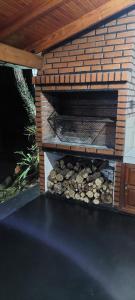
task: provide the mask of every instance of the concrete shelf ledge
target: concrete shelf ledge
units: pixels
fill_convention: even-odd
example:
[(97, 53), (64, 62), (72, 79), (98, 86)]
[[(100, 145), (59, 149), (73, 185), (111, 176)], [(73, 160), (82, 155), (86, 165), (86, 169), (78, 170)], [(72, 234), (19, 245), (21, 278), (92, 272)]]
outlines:
[(33, 200), (38, 197), (40, 193), (38, 184), (36, 184), (36, 185), (32, 187), (27, 189), (27, 190), (21, 192), (17, 195), (14, 197), (13, 197), (2, 203), (0, 203), (0, 220), (4, 219), (5, 218), (13, 213), (25, 205)]

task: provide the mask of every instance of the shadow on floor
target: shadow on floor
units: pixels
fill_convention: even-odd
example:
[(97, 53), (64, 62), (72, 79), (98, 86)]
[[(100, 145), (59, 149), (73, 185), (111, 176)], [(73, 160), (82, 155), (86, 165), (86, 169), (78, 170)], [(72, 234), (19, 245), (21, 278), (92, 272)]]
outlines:
[(2, 153), (0, 153), (0, 183), (8, 176), (12, 176), (14, 174), (14, 170), (16, 165), (15, 161), (9, 156)]
[(88, 209), (66, 203), (65, 202), (47, 198), (47, 195), (37, 199), (0, 223), (0, 300), (7, 300), (11, 299), (18, 300), (91, 300), (135, 300), (135, 294), (134, 281), (135, 275), (135, 218), (130, 216), (122, 215), (113, 212), (94, 209)]

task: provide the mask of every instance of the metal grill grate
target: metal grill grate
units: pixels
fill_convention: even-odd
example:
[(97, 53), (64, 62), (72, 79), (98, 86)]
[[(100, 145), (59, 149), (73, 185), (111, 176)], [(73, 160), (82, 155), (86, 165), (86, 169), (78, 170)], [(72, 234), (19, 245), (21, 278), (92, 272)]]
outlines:
[(48, 121), (51, 127), (57, 136), (60, 140), (60, 141), (68, 143), (87, 144), (93, 145), (94, 144), (101, 146), (114, 147), (115, 126), (115, 122), (108, 118), (104, 119), (92, 117), (65, 116), (61, 115), (60, 116), (57, 112), (53, 112), (48, 119)]

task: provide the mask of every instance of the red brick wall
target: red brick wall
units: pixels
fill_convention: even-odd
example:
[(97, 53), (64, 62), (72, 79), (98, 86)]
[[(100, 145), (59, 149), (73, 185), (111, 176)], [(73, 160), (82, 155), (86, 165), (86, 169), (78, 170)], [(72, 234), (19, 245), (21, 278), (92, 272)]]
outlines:
[[(105, 73), (105, 81), (112, 80), (120, 81), (121, 79), (119, 71), (130, 70), (132, 69), (133, 59), (133, 52), (135, 40), (135, 10), (131, 11), (133, 12), (128, 13), (120, 18), (114, 20), (98, 28), (93, 30), (86, 34), (80, 35), (80, 37), (69, 42), (64, 45), (49, 52), (44, 55), (44, 64), (43, 69), (39, 71), (39, 76), (46, 76), (39, 79), (44, 83), (48, 84), (55, 83), (68, 83), (81, 82), (81, 74), (86, 77), (87, 73), (95, 73), (100, 72), (100, 74), (106, 72), (110, 72), (115, 70), (115, 74), (109, 74)], [(74, 78), (74, 74), (78, 74), (75, 80)], [(93, 75), (93, 82), (95, 77), (96, 82), (96, 75)], [(89, 77), (86, 82), (90, 81)]]

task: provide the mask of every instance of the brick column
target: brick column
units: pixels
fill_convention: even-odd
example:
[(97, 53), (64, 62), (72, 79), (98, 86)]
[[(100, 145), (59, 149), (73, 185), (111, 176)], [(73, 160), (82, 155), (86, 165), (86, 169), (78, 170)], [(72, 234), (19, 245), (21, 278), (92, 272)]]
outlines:
[[(36, 129), (37, 127), (36, 134), (36, 141), (39, 148), (39, 177), (40, 191), (43, 192), (45, 191), (45, 179), (44, 162), (44, 152), (42, 150), (42, 100), (43, 96), (42, 94), (41, 87), (37, 85), (35, 87), (35, 96), (36, 114)], [(34, 82), (34, 77), (33, 80)]]

